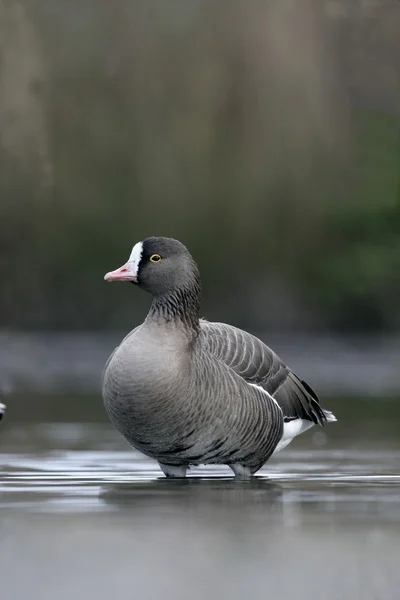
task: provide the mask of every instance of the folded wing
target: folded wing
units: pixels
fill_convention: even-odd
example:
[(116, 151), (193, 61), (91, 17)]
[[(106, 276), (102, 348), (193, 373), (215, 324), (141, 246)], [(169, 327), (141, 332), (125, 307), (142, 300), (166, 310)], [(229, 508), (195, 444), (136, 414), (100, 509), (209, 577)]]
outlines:
[(273, 396), (280, 406), (283, 412), (286, 423), (293, 419), (304, 419), (323, 426), (327, 419), (324, 411), (321, 407), (318, 397), (312, 388), (285, 365), (285, 364), (269, 347), (256, 337), (244, 331), (229, 325), (221, 323), (212, 323), (201, 319), (200, 334), (204, 347), (215, 356), (226, 364), (248, 382), (260, 386)]

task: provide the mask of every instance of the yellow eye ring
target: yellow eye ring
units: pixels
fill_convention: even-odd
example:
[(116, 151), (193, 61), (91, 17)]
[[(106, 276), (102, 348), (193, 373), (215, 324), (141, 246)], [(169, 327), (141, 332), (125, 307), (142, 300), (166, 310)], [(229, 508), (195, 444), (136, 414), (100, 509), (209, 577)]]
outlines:
[(158, 254), (154, 254), (150, 256), (149, 260), (152, 262), (159, 262), (161, 260), (161, 256)]

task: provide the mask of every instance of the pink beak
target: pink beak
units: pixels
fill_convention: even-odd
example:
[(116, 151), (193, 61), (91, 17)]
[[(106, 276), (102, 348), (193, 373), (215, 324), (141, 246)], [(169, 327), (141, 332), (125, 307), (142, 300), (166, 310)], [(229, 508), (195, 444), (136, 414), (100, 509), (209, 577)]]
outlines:
[(121, 267), (113, 271), (108, 272), (104, 277), (105, 281), (113, 282), (114, 281), (130, 281), (137, 282), (137, 276), (134, 272), (135, 265), (129, 262)]

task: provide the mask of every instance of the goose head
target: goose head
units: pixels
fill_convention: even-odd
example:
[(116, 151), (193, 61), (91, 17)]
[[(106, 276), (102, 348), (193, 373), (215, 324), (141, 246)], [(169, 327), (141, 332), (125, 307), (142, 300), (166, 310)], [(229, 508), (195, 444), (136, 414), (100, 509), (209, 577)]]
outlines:
[(104, 279), (109, 282), (126, 281), (133, 283), (151, 294), (155, 297), (166, 296), (173, 294), (180, 290), (195, 290), (200, 287), (198, 267), (187, 249), (180, 241), (171, 238), (161, 237), (150, 237), (135, 244), (127, 262), (117, 269), (106, 273)]

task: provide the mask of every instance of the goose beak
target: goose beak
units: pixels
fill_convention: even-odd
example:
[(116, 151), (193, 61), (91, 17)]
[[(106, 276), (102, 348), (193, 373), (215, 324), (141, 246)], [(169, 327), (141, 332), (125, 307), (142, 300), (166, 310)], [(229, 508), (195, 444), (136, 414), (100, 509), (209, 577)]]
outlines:
[(119, 281), (129, 281), (137, 283), (136, 264), (128, 262), (121, 267), (113, 271), (107, 272), (103, 279), (110, 282)]

